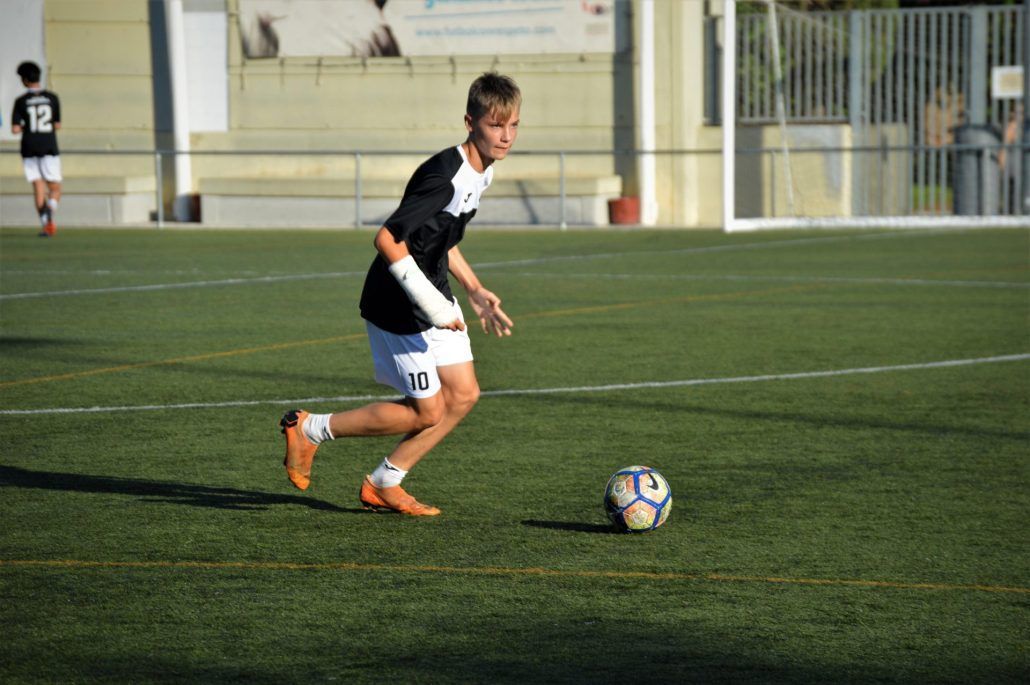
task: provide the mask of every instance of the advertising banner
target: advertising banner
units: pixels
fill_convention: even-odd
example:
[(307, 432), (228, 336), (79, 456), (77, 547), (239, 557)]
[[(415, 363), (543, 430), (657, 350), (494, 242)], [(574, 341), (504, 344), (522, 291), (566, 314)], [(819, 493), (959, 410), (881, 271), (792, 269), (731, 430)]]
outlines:
[(351, 56), (355, 57), (567, 53), (611, 53), (617, 50), (615, 12), (620, 0), (239, 0), (239, 20), (244, 52), (247, 58), (311, 56)]

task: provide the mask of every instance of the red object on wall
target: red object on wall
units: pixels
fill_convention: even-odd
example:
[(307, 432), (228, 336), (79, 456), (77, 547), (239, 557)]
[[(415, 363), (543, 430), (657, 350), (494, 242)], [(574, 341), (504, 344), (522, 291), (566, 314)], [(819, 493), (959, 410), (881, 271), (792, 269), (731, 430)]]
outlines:
[(640, 202), (638, 197), (631, 196), (612, 199), (608, 201), (609, 215), (609, 222), (612, 224), (640, 224)]

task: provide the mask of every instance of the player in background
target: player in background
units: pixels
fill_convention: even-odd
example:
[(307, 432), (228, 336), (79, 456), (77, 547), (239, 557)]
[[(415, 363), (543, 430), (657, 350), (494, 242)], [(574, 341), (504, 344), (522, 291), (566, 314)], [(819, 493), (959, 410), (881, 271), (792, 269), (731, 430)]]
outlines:
[(464, 119), (467, 135), (465, 142), (437, 153), (422, 164), (408, 182), (400, 205), (375, 235), (373, 243), (378, 253), (368, 270), (359, 306), (366, 325), (377, 381), (395, 388), (405, 398), (392, 402), (377, 402), (352, 410), (329, 414), (311, 414), (302, 410), (288, 411), (279, 423), (286, 438), (285, 466), (289, 479), (301, 490), (308, 488), (315, 451), (326, 440), (345, 437), (403, 435), (396, 447), (363, 482), (358, 496), (366, 509), (398, 511), (413, 516), (439, 515), (440, 509), (419, 502), (400, 487), (405, 475), (469, 413), (478, 399), (480, 390), (474, 369), (470, 341), (460, 306), (450, 291), (448, 272), (462, 285), (484, 332), (509, 336), (513, 323), (500, 307), (502, 300), (483, 286), (457, 246), (476, 211), (482, 194), (491, 183), (494, 162), (505, 158), (517, 138), (521, 101), (521, 91), (511, 78), (491, 72), (478, 77), (470, 86)]
[(41, 69), (35, 62), (25, 61), (18, 66), (17, 73), (28, 91), (15, 101), (12, 117), (12, 132), (16, 135), (21, 134), (20, 149), (26, 178), (33, 186), (35, 203), (43, 229), (39, 236), (52, 236), (56, 233), (55, 214), (61, 195), (62, 174), (56, 134), (61, 125), (60, 105), (57, 95), (40, 87)]

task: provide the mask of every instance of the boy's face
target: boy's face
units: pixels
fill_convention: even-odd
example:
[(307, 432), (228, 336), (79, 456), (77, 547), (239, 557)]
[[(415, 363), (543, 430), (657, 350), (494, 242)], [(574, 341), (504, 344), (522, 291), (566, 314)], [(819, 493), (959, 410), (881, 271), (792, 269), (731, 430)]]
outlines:
[(485, 114), (475, 119), (469, 114), (465, 114), (465, 123), (470, 135), (470, 140), (475, 146), (482, 160), (488, 165), (494, 161), (504, 159), (517, 138), (520, 112), (516, 107), (506, 119), (500, 116), (496, 111)]

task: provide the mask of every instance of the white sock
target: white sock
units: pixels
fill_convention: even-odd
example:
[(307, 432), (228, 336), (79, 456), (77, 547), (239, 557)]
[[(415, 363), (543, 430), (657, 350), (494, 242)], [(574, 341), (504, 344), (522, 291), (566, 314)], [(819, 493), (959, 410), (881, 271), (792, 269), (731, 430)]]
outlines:
[(52, 217), (56, 212), (58, 205), (58, 201), (50, 197), (47, 201), (47, 205), (49, 210), (49, 213)]
[(309, 414), (302, 426), (304, 434), (313, 444), (318, 445), (327, 440), (332, 440), (333, 436), (330, 431), (329, 422), (331, 414)]
[(369, 478), (376, 487), (381, 488), (396, 486), (401, 483), (408, 472), (400, 469), (392, 464), (386, 457), (383, 461), (374, 471)]

